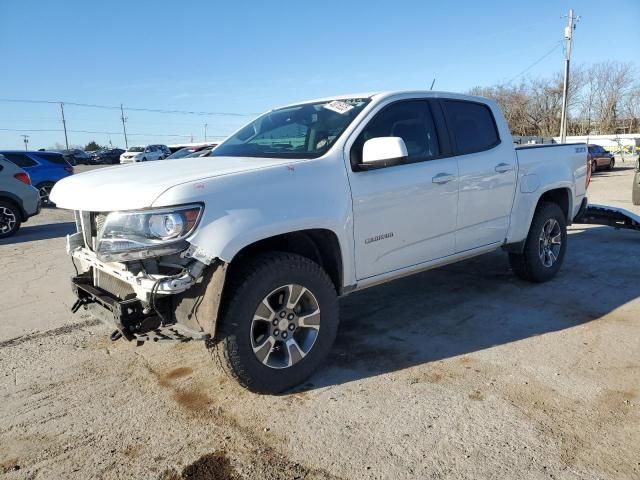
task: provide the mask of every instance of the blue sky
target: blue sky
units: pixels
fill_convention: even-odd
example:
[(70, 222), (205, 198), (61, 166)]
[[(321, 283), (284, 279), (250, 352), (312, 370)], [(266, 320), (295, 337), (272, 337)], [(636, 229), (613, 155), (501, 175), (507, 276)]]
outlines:
[[(0, 0), (0, 98), (46, 100), (161, 109), (251, 114), (294, 101), (341, 93), (398, 89), (428, 89), (434, 76), (437, 90), (464, 91), (476, 85), (489, 85), (509, 80), (535, 62), (561, 40), (567, 9), (572, 6), (581, 19), (576, 32), (572, 59), (575, 64), (612, 60), (631, 61), (640, 67), (640, 0), (596, 0), (482, 1), (474, 0), (442, 1), (277, 1), (265, 2), (169, 1)], [(127, 130), (133, 134), (129, 143), (175, 143), (191, 139), (202, 141), (205, 122), (209, 136), (229, 134), (251, 116), (205, 116), (127, 111)], [(56, 104), (21, 104), (0, 102), (0, 148), (23, 148), (21, 133), (29, 134), (31, 148), (50, 147), (65, 140), (62, 133), (29, 131), (61, 128), (59, 108)], [(124, 144), (118, 110), (65, 106), (68, 130), (103, 131), (114, 134), (69, 133), (70, 144), (83, 144), (92, 139), (102, 143)], [(562, 68), (563, 51), (559, 48), (524, 75), (534, 77), (548, 75)]]

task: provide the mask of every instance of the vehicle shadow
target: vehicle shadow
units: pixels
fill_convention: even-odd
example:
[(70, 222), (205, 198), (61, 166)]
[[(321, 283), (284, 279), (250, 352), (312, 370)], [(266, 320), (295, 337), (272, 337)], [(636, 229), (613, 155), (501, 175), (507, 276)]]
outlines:
[(470, 353), (500, 345), (570, 328), (600, 319), (608, 313), (640, 296), (640, 285), (637, 281), (640, 259), (637, 250), (640, 245), (640, 234), (632, 231), (619, 231), (606, 227), (583, 227), (577, 224), (571, 231), (564, 265), (556, 279), (544, 284), (530, 284), (515, 277), (509, 269), (507, 255), (500, 251), (409, 277), (347, 296), (341, 300), (341, 322), (335, 345), (326, 364), (301, 389), (305, 390), (354, 381)]
[(41, 225), (27, 226), (23, 226), (14, 236), (0, 240), (0, 245), (16, 244), (34, 241), (51, 239), (55, 238), (64, 237), (69, 234), (75, 233), (76, 229), (75, 222), (63, 222), (61, 223), (54, 223)]

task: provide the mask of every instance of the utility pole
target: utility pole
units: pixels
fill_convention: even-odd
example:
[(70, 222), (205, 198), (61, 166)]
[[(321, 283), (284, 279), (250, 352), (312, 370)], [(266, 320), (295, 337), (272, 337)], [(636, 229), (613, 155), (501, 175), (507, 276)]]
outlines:
[(69, 147), (67, 133), (66, 122), (64, 112), (63, 104), (64, 103), (60, 102), (60, 106), (62, 118), (63, 128), (64, 129), (65, 141), (66, 149), (69, 150)]
[(204, 140), (206, 143), (207, 139), (207, 128), (208, 124), (206, 122), (204, 125)]
[(28, 151), (29, 135), (20, 135), (23, 137), (23, 141), (25, 145), (25, 151)]
[(123, 127), (124, 136), (125, 142), (125, 146), (128, 151), (128, 142), (126, 128), (126, 122), (127, 118), (124, 116), (123, 105), (122, 103), (121, 106), (121, 119)]
[(560, 133), (560, 143), (566, 143), (567, 121), (568, 98), (570, 63), (572, 40), (572, 33), (575, 28), (574, 19), (574, 14), (573, 9), (570, 9), (568, 16), (568, 23), (565, 29), (565, 39), (566, 43), (565, 54), (564, 77), (561, 118)]

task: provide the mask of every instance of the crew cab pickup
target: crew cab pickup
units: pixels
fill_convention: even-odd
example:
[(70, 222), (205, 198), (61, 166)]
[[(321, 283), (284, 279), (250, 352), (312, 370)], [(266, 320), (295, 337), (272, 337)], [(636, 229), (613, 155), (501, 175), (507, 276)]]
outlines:
[(50, 195), (58, 207), (74, 210), (78, 232), (69, 236), (67, 249), (79, 273), (71, 282), (78, 299), (73, 310), (85, 308), (114, 327), (112, 338), (145, 341), (202, 339), (211, 350), (223, 369), (245, 387), (258, 392), (279, 392), (297, 385), (310, 375), (330, 351), (338, 326), (338, 297), (403, 276), (504, 248), (515, 273), (526, 281), (543, 282), (555, 276), (564, 260), (567, 244), (566, 226), (586, 207), (586, 189), (589, 178), (586, 144), (551, 145), (515, 148), (504, 117), (493, 100), (450, 93), (416, 91), (339, 96), (301, 103), (271, 110), (237, 131), (213, 151), (210, 157), (105, 168), (73, 176), (58, 182)]

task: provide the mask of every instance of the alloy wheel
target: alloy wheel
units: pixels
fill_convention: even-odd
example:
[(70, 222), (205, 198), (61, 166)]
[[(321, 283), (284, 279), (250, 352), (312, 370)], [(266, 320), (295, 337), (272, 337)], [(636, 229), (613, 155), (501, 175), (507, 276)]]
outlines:
[(539, 238), (539, 256), (543, 265), (548, 268), (552, 267), (558, 259), (562, 245), (562, 232), (559, 222), (554, 218), (549, 218), (543, 225)]
[(0, 206), (0, 234), (6, 234), (10, 232), (15, 228), (17, 221), (15, 213), (10, 209), (6, 207)]
[(257, 359), (267, 367), (278, 369), (291, 367), (301, 361), (312, 349), (318, 336), (320, 325), (320, 309), (317, 299), (309, 289), (297, 284), (288, 284), (274, 290), (263, 299), (258, 306), (252, 320), (250, 332), (252, 349)]
[(52, 186), (47, 184), (48, 185), (43, 185), (39, 187), (38, 188), (40, 199), (43, 204), (49, 204), (49, 196), (51, 192), (52, 188)]

